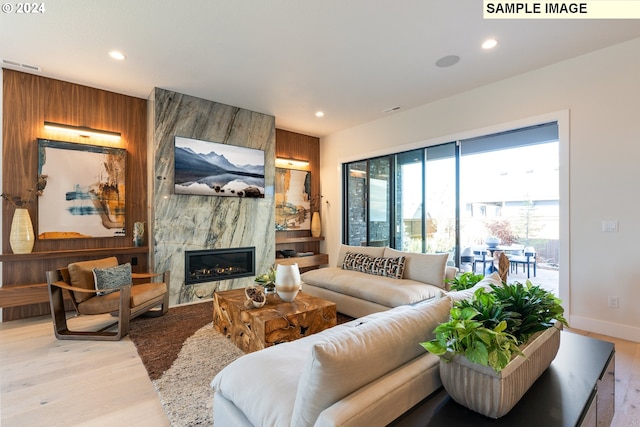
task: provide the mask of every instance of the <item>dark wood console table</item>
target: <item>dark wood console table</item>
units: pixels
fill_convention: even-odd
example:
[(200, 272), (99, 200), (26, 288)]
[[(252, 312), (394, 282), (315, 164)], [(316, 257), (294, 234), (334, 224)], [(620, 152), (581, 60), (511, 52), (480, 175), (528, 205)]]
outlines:
[(615, 352), (613, 343), (562, 331), (560, 350), (549, 368), (540, 377), (511, 411), (503, 417), (495, 420), (476, 413), (454, 402), (443, 389), (424, 400), (389, 425), (398, 427), (418, 426), (423, 427), (455, 427), (515, 426), (528, 427), (609, 426), (614, 415), (615, 395), (614, 389), (615, 377)]

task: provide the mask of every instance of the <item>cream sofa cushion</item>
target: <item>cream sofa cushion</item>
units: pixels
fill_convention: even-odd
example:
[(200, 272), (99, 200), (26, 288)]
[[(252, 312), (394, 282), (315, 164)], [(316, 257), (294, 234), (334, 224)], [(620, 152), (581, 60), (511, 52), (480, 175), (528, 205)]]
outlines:
[(426, 283), (445, 289), (445, 281), (446, 266), (449, 254), (448, 253), (438, 254), (434, 254), (412, 253), (399, 251), (391, 248), (386, 247), (384, 250), (384, 257), (396, 257), (405, 256), (405, 261), (404, 278)]
[(355, 253), (359, 253), (368, 255), (372, 257), (382, 257), (385, 249), (384, 247), (357, 246), (343, 245), (340, 246), (336, 267), (342, 267), (343, 262), (347, 252)]
[[(106, 258), (72, 263), (68, 265), (68, 270), (70, 277), (70, 282), (72, 286), (91, 290), (95, 289), (93, 268), (106, 268), (118, 266), (118, 260), (115, 256)], [(81, 303), (95, 296), (95, 294), (83, 292), (73, 292), (75, 301)]]
[(306, 364), (312, 345), (316, 343), (350, 328), (340, 325), (297, 340), (268, 347), (259, 351), (246, 354), (232, 362), (217, 374), (211, 382), (211, 386), (215, 391), (216, 395), (222, 395), (226, 399), (232, 402), (247, 418), (255, 426), (289, 426), (296, 396), (300, 373)]
[(435, 297), (442, 288), (413, 280), (405, 279), (396, 279), (387, 277), (371, 275), (355, 271), (347, 270), (337, 267), (327, 267), (306, 272), (301, 275), (302, 281), (309, 285), (368, 301), (388, 307), (395, 307), (405, 304), (411, 304)]
[(438, 324), (447, 320), (453, 301), (447, 296), (430, 302), (408, 307), (400, 307), (388, 311), (386, 316), (377, 317), (358, 326), (346, 328), (339, 333), (331, 335), (313, 345), (299, 380), (291, 422), (293, 427), (313, 426), (321, 412), (349, 394), (396, 368), (424, 353), (424, 349), (418, 344), (433, 338), (433, 331)]

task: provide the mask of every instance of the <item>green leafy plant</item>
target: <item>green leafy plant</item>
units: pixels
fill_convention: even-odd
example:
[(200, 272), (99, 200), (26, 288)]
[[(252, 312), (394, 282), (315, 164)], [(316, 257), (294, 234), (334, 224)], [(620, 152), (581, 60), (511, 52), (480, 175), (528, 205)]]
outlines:
[(558, 321), (566, 325), (560, 300), (549, 292), (527, 281), (526, 286), (519, 283), (491, 286), (492, 290), (488, 292), (483, 288), (477, 290), (471, 299), (456, 302), (450, 313), (450, 321), (441, 324), (434, 330), (435, 338), (431, 341), (420, 343), (426, 350), (449, 362), (457, 354), (464, 355), (469, 361), (493, 368), (496, 372), (500, 372), (515, 355), (522, 354), (519, 346), (527, 342), (532, 335), (552, 326), (554, 321)]
[(272, 290), (275, 288), (276, 272), (276, 266), (272, 264), (265, 273), (260, 275), (255, 278), (255, 282), (262, 284), (266, 288), (264, 289)]
[(521, 354), (516, 338), (505, 331), (507, 325), (505, 321), (501, 321), (493, 328), (486, 328), (481, 321), (475, 320), (479, 312), (471, 307), (460, 308), (455, 306), (451, 311), (451, 320), (435, 328), (436, 338), (432, 341), (420, 343), (426, 350), (449, 361), (457, 354), (462, 354), (472, 362), (491, 367), (498, 372), (508, 364), (513, 354)]
[(567, 322), (563, 315), (564, 311), (560, 300), (550, 292), (533, 284), (528, 279), (525, 285), (518, 282), (509, 285), (499, 286), (492, 285), (492, 292), (505, 310), (520, 314), (520, 322), (512, 327), (510, 332), (517, 338), (520, 343), (524, 343), (535, 333), (551, 327), (554, 321), (559, 321), (567, 326)]
[(447, 279), (446, 282), (450, 284), (450, 290), (455, 291), (465, 290), (472, 287), (484, 278), (484, 275), (480, 274), (476, 274), (473, 272), (466, 272), (459, 275), (452, 279)]

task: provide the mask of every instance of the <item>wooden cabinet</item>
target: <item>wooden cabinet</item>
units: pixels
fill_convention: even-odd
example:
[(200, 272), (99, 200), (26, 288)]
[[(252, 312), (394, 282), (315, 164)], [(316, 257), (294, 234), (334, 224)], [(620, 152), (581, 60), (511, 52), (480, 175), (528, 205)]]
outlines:
[[(301, 272), (316, 268), (328, 264), (328, 255), (320, 252), (320, 242), (324, 240), (324, 237), (312, 237), (309, 230), (303, 230), (299, 231), (280, 231), (276, 232), (276, 264), (281, 264), (285, 265), (290, 264), (297, 263)], [(287, 249), (293, 250), (298, 253), (313, 252), (313, 255), (292, 257), (288, 258), (279, 258), (279, 251)]]

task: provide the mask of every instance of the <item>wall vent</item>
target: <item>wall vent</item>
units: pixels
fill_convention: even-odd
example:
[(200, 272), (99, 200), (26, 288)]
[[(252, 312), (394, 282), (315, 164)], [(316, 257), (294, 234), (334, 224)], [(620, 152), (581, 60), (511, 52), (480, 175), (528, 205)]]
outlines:
[(25, 69), (30, 71), (34, 71), (41, 72), (41, 67), (34, 65), (22, 63), (19, 62), (6, 59), (2, 59), (2, 64), (4, 65)]
[(382, 111), (385, 113), (389, 113), (397, 111), (401, 109), (403, 107), (399, 106), (396, 106), (388, 108)]

